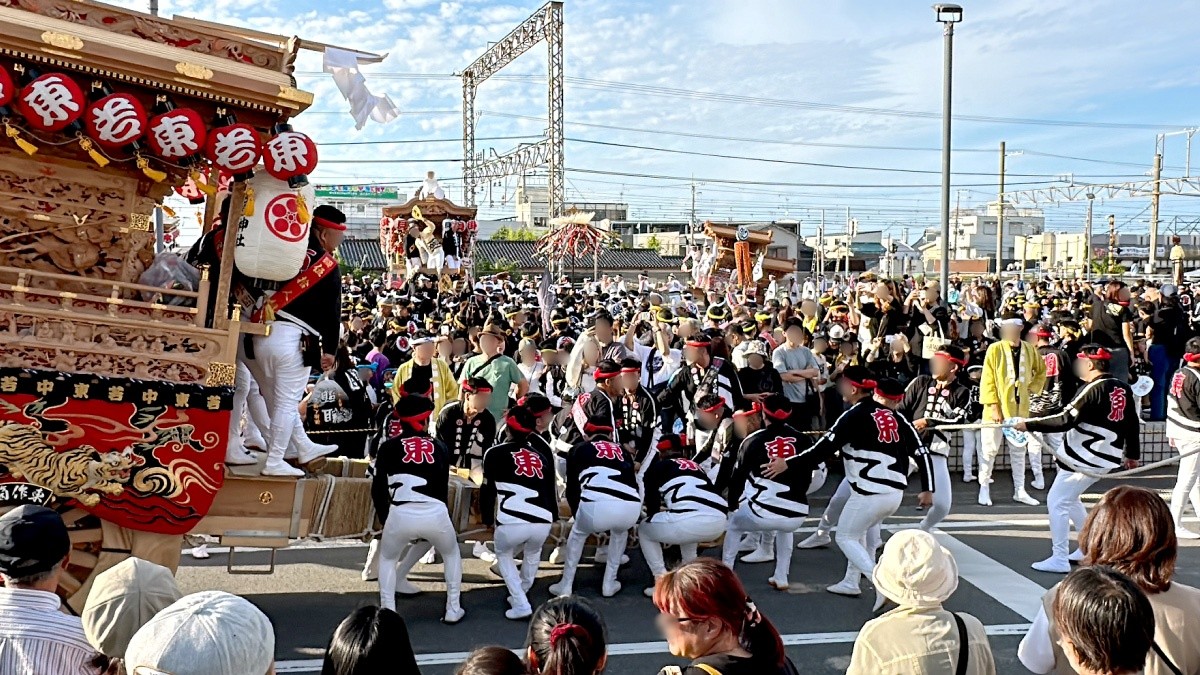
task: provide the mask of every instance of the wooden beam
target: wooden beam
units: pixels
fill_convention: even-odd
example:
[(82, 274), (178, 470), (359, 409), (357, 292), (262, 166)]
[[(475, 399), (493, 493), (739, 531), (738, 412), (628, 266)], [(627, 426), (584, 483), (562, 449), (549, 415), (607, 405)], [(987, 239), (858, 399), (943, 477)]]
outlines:
[[(214, 314), (213, 327), (218, 330), (227, 330), (230, 324), (229, 305), (234, 264), (234, 251), (236, 244), (239, 223), (245, 207), (247, 186), (245, 182), (235, 182), (230, 194), (229, 208), (222, 252), (222, 257), (217, 286), (216, 305), (210, 309)], [(258, 208), (265, 208), (264, 204)]]
[[(174, 16), (173, 21), (198, 27), (234, 38), (257, 40), (285, 47), (292, 38), (247, 28), (232, 26), (184, 16)], [(299, 48), (322, 53), (328, 48), (339, 49), (359, 55), (361, 62), (370, 64), (379, 63), (387, 58), (387, 54), (381, 55), (356, 49), (303, 39), (299, 40)]]

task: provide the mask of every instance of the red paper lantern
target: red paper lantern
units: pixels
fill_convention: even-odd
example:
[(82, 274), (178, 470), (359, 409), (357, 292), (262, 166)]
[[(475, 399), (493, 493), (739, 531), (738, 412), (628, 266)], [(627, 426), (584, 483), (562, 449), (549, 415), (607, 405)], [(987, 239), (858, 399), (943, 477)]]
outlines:
[(265, 144), (264, 162), (266, 171), (276, 179), (287, 181), (293, 189), (307, 184), (307, 175), (314, 171), (318, 162), (318, 155), (315, 143), (305, 134), (293, 131), (284, 124), (284, 128)]
[(230, 174), (239, 175), (248, 173), (256, 166), (262, 155), (262, 143), (257, 131), (248, 124), (232, 124), (215, 129), (210, 132), (206, 146), (206, 156), (219, 167)]
[(16, 88), (11, 75), (5, 67), (0, 66), (0, 109), (7, 106), (14, 100), (16, 93)]
[(186, 108), (177, 108), (157, 115), (150, 120), (147, 140), (154, 154), (168, 161), (179, 161), (196, 155), (204, 149), (207, 136), (207, 130), (199, 113), (194, 110)]
[(45, 132), (58, 132), (71, 125), (83, 115), (85, 107), (85, 97), (79, 85), (66, 75), (59, 73), (48, 73), (35, 79), (24, 86), (17, 97), (15, 105), (18, 110), (32, 128)]
[(188, 200), (189, 204), (196, 205), (203, 203), (205, 200), (205, 194), (199, 188), (195, 180), (189, 177), (185, 183), (174, 188), (175, 193)]
[(116, 93), (104, 97), (90, 104), (85, 119), (88, 136), (101, 146), (111, 150), (119, 149), (137, 141), (146, 133), (148, 120), (144, 107), (136, 98), (128, 94)]

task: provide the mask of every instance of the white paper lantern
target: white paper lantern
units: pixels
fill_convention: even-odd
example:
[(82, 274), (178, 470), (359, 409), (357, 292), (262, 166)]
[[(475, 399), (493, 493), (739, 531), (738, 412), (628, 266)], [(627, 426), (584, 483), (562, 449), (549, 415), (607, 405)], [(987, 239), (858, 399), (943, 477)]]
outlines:
[(315, 191), (310, 187), (294, 190), (289, 188), (286, 182), (277, 179), (260, 169), (247, 184), (253, 192), (254, 210), (241, 219), (234, 255), (235, 265), (240, 272), (252, 278), (281, 282), (290, 280), (301, 271), (307, 254), (310, 224), (298, 206), (300, 198), (304, 200), (307, 208), (302, 210), (305, 215), (315, 206)]

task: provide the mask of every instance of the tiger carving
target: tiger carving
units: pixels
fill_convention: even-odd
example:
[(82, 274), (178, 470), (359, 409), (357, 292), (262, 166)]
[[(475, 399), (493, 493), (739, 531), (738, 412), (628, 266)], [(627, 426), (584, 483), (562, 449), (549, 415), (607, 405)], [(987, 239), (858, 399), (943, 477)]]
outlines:
[(146, 460), (129, 449), (99, 453), (93, 446), (84, 445), (59, 452), (46, 443), (39, 429), (31, 424), (0, 424), (0, 462), (12, 475), (48, 489), (61, 498), (72, 498), (89, 507), (98, 505), (103, 494), (116, 495), (121, 494), (134, 468), (144, 464)]

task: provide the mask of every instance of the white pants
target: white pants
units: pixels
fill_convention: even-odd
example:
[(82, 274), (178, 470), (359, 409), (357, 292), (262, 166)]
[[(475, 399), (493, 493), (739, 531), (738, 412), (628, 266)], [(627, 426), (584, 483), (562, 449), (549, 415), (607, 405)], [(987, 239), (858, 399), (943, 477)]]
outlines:
[(457, 271), (461, 268), (461, 263), (458, 257), (454, 255), (446, 255), (445, 258), (446, 266), (449, 270), (453, 271)]
[(1052, 557), (1068, 561), (1070, 528), (1072, 523), (1078, 533), (1081, 529), (1088, 513), (1081, 500), (1085, 491), (1098, 482), (1098, 480), (1064, 468), (1060, 468), (1048, 493), (1047, 504), (1052, 542)]
[(733, 569), (742, 535), (748, 532), (774, 532), (776, 545), (775, 572), (772, 578), (778, 583), (787, 584), (793, 548), (793, 532), (804, 524), (804, 517), (788, 518), (764, 518), (751, 511), (749, 502), (743, 502), (729, 518), (722, 554), (724, 564)]
[(949, 512), (952, 502), (952, 488), (947, 457), (931, 453), (935, 488), (933, 495), (933, 503), (920, 524), (920, 528), (926, 531), (931, 530), (943, 521)]
[(836, 543), (848, 560), (845, 580), (851, 583), (858, 583), (862, 574), (870, 576), (875, 564), (874, 549), (867, 549), (868, 533), (872, 527), (877, 527), (888, 517), (894, 514), (901, 504), (903, 497), (903, 491), (895, 490), (884, 494), (865, 495), (856, 492), (851, 494), (841, 513), (836, 534)]
[[(527, 593), (535, 581), (541, 559), (542, 548), (550, 533), (551, 527), (550, 523), (525, 523), (519, 524), (498, 525), (495, 530), (494, 541), (497, 563), (501, 576), (504, 580), (514, 609), (530, 609)], [(523, 555), (522, 567), (518, 573), (514, 558), (517, 551), (521, 551)]]
[(253, 336), (254, 359), (248, 360), (247, 365), (258, 383), (269, 411), (271, 421), (267, 440), (269, 460), (282, 461), (297, 426), (302, 429), (298, 407), (308, 381), (310, 369), (303, 364), (300, 343), (302, 332), (298, 326), (284, 321), (276, 321), (271, 324), (270, 336)]
[[(1178, 478), (1171, 495), (1170, 508), (1177, 530), (1181, 525), (1183, 514), (1189, 499), (1194, 511), (1200, 517), (1200, 453), (1182, 457), (1178, 466)], [(1200, 450), (1200, 441), (1188, 441), (1176, 440), (1176, 448), (1181, 455)]]
[(645, 559), (653, 575), (657, 577), (665, 573), (666, 569), (663, 554), (663, 545), (677, 545), (681, 546), (682, 562), (689, 562), (697, 557), (697, 549), (700, 542), (716, 540), (726, 529), (726, 519), (724, 515), (716, 514), (675, 514), (660, 512), (638, 526), (639, 543)]
[(457, 611), (460, 607), (462, 564), (457, 535), (444, 503), (414, 503), (391, 507), (382, 534), (379, 549), (379, 578), (381, 606), (395, 611), (395, 595), (397, 579), (404, 579), (419, 560), (433, 547), (444, 560), (444, 576), (447, 589), (447, 611)]
[(987, 428), (979, 430), (981, 441), (979, 476), (979, 484), (984, 487), (988, 486), (992, 475), (995, 461), (1002, 445), (1007, 446), (1012, 471), (1015, 493), (1024, 489), (1026, 456), (1026, 449), (1017, 447), (1008, 442), (1000, 428)]
[(244, 452), (244, 445), (241, 433), (241, 425), (246, 414), (249, 394), (255, 381), (244, 360), (243, 350), (239, 347), (239, 351), (237, 359), (235, 379), (235, 389), (232, 404), (227, 444), (227, 458), (236, 457)]
[(964, 476), (973, 476), (975, 472), (975, 461), (976, 455), (981, 443), (979, 429), (964, 429), (962, 433), (963, 450), (962, 451), (962, 464)]
[(590, 535), (607, 532), (609, 536), (607, 547), (608, 556), (605, 564), (604, 583), (615, 583), (630, 529), (636, 524), (641, 512), (641, 503), (618, 500), (607, 500), (580, 503), (566, 544), (563, 575), (560, 583), (567, 592), (571, 590), (586, 540)]
[[(257, 382), (246, 367), (246, 374), (250, 380), (250, 387), (248, 396), (245, 403), (245, 409), (249, 416), (243, 429), (243, 438), (247, 445), (256, 445), (261, 448), (266, 448), (265, 436), (269, 432), (270, 422), (269, 411)], [(245, 368), (245, 364), (239, 364), (240, 368)]]
[[(829, 536), (833, 528), (837, 525), (842, 512), (853, 491), (848, 479), (843, 479), (838, 486), (819, 522), (817, 530), (820, 535)], [(881, 545), (881, 530), (879, 525), (875, 525), (868, 530), (867, 537), (867, 545), (869, 550), (874, 551)]]
[(1049, 454), (1052, 460), (1062, 451), (1064, 442), (1064, 433), (1031, 432), (1027, 434), (1028, 440), (1027, 451), (1031, 472), (1034, 477), (1039, 477), (1043, 475), (1043, 453)]

